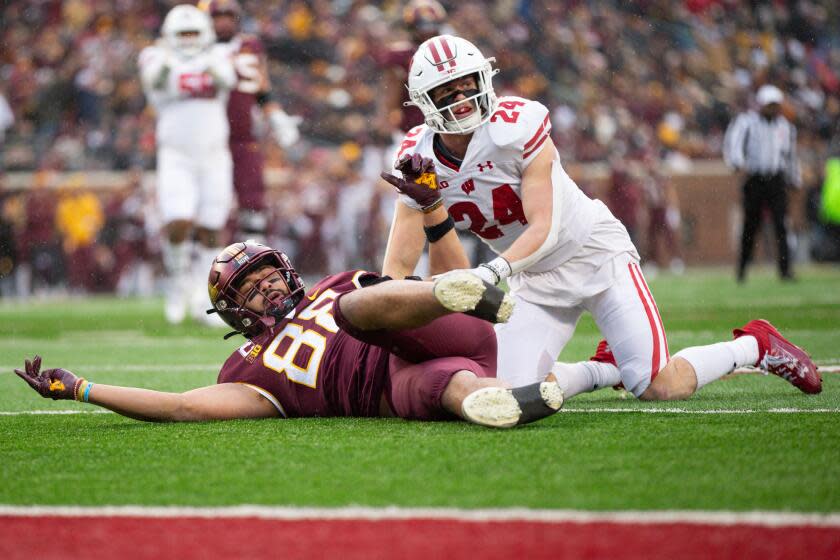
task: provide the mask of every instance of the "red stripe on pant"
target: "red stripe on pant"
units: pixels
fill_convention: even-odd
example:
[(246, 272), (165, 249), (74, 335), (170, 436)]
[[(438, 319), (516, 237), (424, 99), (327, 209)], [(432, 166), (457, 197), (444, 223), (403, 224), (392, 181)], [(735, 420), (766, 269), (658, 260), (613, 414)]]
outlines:
[(666, 364), (670, 359), (670, 355), (667, 340), (666, 332), (655, 300), (653, 297), (641, 271), (637, 265), (635, 265), (640, 277), (642, 285), (646, 292), (657, 319), (657, 323), (659, 330), (662, 334), (662, 340), (664, 344), (665, 362)]
[(645, 281), (638, 279), (636, 274), (641, 275), (634, 263), (629, 263), (628, 267), (630, 274), (636, 288), (639, 297), (645, 310), (649, 323), (653, 340), (653, 347), (651, 369), (651, 382), (655, 378), (659, 370), (659, 363), (660, 353), (659, 336), (653, 313), (649, 304), (645, 297), (645, 291), (641, 284)]

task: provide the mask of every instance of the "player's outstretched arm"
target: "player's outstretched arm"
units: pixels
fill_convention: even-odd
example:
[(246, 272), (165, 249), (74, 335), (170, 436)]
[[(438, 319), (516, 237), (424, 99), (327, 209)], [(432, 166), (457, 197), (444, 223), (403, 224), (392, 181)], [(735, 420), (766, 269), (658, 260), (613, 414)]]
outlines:
[(41, 357), (36, 355), (32, 361), (26, 359), (24, 370), (15, 369), (15, 373), (43, 397), (58, 400), (76, 400), (98, 405), (128, 417), (145, 421), (196, 421), (276, 417), (278, 413), (274, 406), (258, 393), (243, 385), (237, 384), (222, 384), (200, 388), (182, 393), (172, 393), (136, 388), (92, 383), (63, 368), (56, 368), (40, 371)]
[(396, 207), (386, 248), (382, 273), (396, 279), (401, 279), (413, 274), (422, 253), (425, 242), (423, 231), (423, 213), (409, 207), (397, 200)]

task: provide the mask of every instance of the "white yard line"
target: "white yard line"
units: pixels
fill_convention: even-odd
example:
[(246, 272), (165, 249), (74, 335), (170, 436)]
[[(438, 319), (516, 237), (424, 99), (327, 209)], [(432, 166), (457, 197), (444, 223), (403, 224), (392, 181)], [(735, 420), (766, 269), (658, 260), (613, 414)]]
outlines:
[[(221, 362), (215, 363), (197, 364), (159, 365), (125, 364), (85, 365), (72, 365), (69, 369), (87, 373), (131, 373), (142, 372), (169, 373), (200, 372), (205, 371), (209, 373), (217, 374), (221, 367)], [(22, 363), (13, 365), (0, 365), (0, 374), (5, 373), (13, 373), (13, 369), (22, 367)]]
[(82, 409), (58, 410), (37, 410), (15, 411), (0, 411), (0, 416), (14, 416), (37, 415), (62, 415), (85, 414), (113, 414), (113, 411), (97, 408), (86, 410)]
[[(204, 371), (216, 374), (221, 367), (221, 363), (208, 363), (206, 364), (151, 365), (137, 364), (73, 365), (69, 369), (93, 373), (130, 373), (143, 372), (166, 373), (200, 372)], [(840, 359), (832, 359), (825, 362), (821, 362), (818, 366), (821, 373), (840, 373)], [(0, 363), (0, 376), (4, 373), (13, 373), (13, 369), (22, 367), (22, 364), (4, 365)], [(740, 368), (733, 373), (762, 373), (757, 368)]]
[[(840, 408), (816, 408), (812, 409), (788, 408), (754, 409), (710, 409), (664, 408), (613, 408), (600, 407), (596, 408), (563, 408), (560, 413), (581, 413), (600, 414), (623, 413), (658, 414), (686, 414), (709, 415), (744, 414), (833, 414), (840, 413)], [(0, 416), (53, 415), (98, 414), (111, 414), (111, 411), (97, 408), (90, 409), (71, 409), (8, 411), (0, 411)]]
[(564, 522), (579, 523), (605, 522), (627, 524), (681, 523), (723, 525), (758, 525), (774, 527), (799, 526), (812, 526), (840, 528), (840, 513), (787, 513), (767, 511), (736, 512), (720, 511), (618, 511), (596, 512), (576, 510), (557, 510), (520, 508), (488, 509), (373, 507), (346, 507), (330, 508), (304, 507), (300, 508), (247, 505), (224, 507), (195, 507), (119, 506), (86, 507), (78, 506), (24, 506), (0, 505), (0, 516), (119, 517), (164, 518), (254, 518), (284, 520), (316, 519), (323, 520), (337, 520), (358, 519), (373, 521), (415, 519), (433, 519), (475, 522), (500, 521), (516, 521), (558, 523)]
[(673, 414), (696, 414), (705, 415), (728, 414), (793, 414), (797, 413), (806, 414), (815, 414), (840, 413), (840, 409), (834, 408), (801, 409), (793, 408), (774, 408), (761, 410), (757, 409), (713, 409), (709, 410), (678, 408), (600, 408), (565, 408), (560, 411), (564, 413), (631, 413), (654, 414), (660, 413)]

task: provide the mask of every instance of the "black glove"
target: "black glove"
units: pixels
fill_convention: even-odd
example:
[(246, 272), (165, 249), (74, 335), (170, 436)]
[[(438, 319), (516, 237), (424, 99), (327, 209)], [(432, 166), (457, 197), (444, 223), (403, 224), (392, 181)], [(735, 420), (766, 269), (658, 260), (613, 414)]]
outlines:
[(384, 180), (391, 184), (401, 193), (406, 195), (419, 204), (424, 212), (430, 212), (439, 206), (442, 202), (437, 183), (435, 169), (433, 160), (429, 158), (424, 158), (419, 154), (410, 155), (406, 154), (395, 165), (396, 169), (402, 173), (403, 178), (384, 172), (380, 174)]

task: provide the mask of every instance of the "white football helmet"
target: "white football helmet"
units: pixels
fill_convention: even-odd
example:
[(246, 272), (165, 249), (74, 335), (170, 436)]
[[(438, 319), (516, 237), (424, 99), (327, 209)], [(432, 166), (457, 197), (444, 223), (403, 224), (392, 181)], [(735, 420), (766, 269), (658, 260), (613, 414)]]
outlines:
[[(407, 87), (410, 99), (407, 105), (415, 105), (423, 112), (426, 124), (436, 132), (444, 134), (462, 134), (470, 132), (487, 122), (496, 108), (497, 100), (492, 84), (492, 76), (498, 73), (498, 69), (493, 69), (490, 62), (495, 62), (495, 58), (485, 58), (476, 46), (464, 39), (450, 35), (440, 35), (427, 40), (419, 46), (413, 57), (410, 67)], [(438, 108), (429, 94), (433, 89), (455, 79), (475, 73), (478, 92), (467, 97), (479, 109), (458, 120), (452, 109), (466, 100), (460, 100)]]
[(161, 34), (169, 48), (181, 55), (188, 58), (198, 54), (215, 42), (215, 35), (212, 22), (208, 15), (195, 6), (187, 4), (180, 4), (172, 8), (165, 17), (161, 30)]

